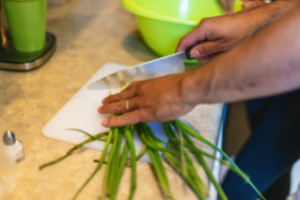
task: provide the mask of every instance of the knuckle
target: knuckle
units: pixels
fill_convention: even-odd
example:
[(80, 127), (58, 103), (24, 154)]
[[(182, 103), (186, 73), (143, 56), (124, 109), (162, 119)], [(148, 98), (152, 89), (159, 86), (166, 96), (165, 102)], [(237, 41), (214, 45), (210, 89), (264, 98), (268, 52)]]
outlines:
[(125, 89), (125, 90), (129, 90), (135, 87), (136, 87), (137, 83), (138, 82), (133, 82), (129, 84)]
[(140, 100), (141, 101), (139, 98), (136, 98), (131, 101), (132, 107), (136, 108), (140, 108), (141, 106)]
[(143, 91), (148, 87), (144, 84), (140, 85), (140, 87), (138, 89), (139, 93), (143, 93), (141, 92)]
[(185, 39), (186, 41), (186, 36), (182, 37), (179, 41), (179, 46), (180, 46), (184, 45)]
[(138, 117), (138, 121), (141, 122), (147, 122), (146, 117), (147, 113), (144, 112), (146, 112), (145, 109), (141, 108), (139, 108), (139, 113), (140, 113)]
[(107, 126), (111, 126), (114, 122), (112, 118), (109, 118), (107, 122)]
[(218, 52), (223, 52), (228, 51), (230, 47), (229, 46), (228, 44), (222, 44), (217, 47), (218, 48)]
[(138, 95), (142, 95), (144, 90), (145, 90), (145, 85), (143, 84), (139, 84), (141, 85), (137, 85), (139, 86), (135, 88), (135, 94)]
[(124, 114), (120, 116), (123, 122), (127, 124), (129, 121), (129, 119), (128, 114)]
[(173, 106), (172, 110), (173, 116), (177, 117), (178, 116), (179, 116), (182, 111), (182, 108), (178, 106)]
[(204, 18), (200, 21), (199, 26), (205, 24), (209, 21), (210, 21), (211, 18), (207, 17), (209, 18)]
[(123, 101), (118, 101), (115, 105), (115, 107), (117, 111), (121, 111), (122, 109), (122, 107)]
[(215, 19), (218, 17), (211, 17), (207, 18), (203, 18), (198, 25), (198, 31), (200, 30), (204, 30), (209, 31), (213, 29), (214, 29), (215, 25)]
[(134, 97), (135, 96), (139, 95), (139, 88), (137, 88), (139, 87), (135, 88), (133, 92), (134, 93)]
[(153, 114), (156, 120), (159, 121), (161, 120), (161, 114), (160, 109), (154, 109), (153, 112)]
[(137, 81), (132, 83), (128, 86), (128, 89), (133, 90), (135, 93), (139, 91), (138, 90), (142, 82), (141, 81)]
[(123, 97), (123, 94), (121, 93), (119, 93), (116, 97), (118, 101), (121, 101)]
[(107, 108), (106, 110), (107, 105), (103, 105), (101, 109), (101, 112), (106, 112)]
[(211, 49), (212, 51), (211, 46), (204, 42), (204, 43), (201, 44), (203, 45), (200, 45), (199, 49), (201, 53), (206, 55), (211, 53)]
[(129, 87), (133, 87), (137, 86), (138, 82), (134, 82), (130, 84)]
[(112, 120), (110, 122), (111, 126), (119, 126), (123, 124), (121, 119), (118, 117), (113, 117), (109, 120)]
[(194, 30), (193, 31), (186, 35), (182, 37), (179, 41), (178, 45), (177, 50), (182, 51), (184, 50), (189, 46), (188, 41), (191, 37), (191, 34)]

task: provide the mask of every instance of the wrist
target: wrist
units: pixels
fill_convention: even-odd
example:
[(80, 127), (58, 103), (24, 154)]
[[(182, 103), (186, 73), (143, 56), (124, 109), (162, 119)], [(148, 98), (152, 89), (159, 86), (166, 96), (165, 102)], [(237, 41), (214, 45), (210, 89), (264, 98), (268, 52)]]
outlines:
[(210, 103), (212, 99), (213, 81), (213, 71), (209, 67), (207, 63), (205, 66), (201, 67), (185, 73), (185, 75), (183, 79), (182, 78), (181, 91), (182, 98), (184, 102), (191, 105), (195, 105), (201, 103)]

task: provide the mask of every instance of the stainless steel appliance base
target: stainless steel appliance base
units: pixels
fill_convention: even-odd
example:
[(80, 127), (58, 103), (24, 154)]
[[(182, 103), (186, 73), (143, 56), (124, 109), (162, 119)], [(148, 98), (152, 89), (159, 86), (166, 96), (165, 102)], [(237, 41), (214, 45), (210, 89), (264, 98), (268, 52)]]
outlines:
[(33, 52), (20, 52), (14, 49), (11, 38), (8, 35), (7, 40), (8, 38), (7, 43), (5, 48), (0, 49), (0, 69), (18, 71), (27, 71), (35, 69), (41, 66), (45, 63), (47, 62), (54, 52), (55, 51), (56, 41), (56, 37), (52, 34), (47, 32), (46, 35), (46, 44), (44, 49), (39, 51)]

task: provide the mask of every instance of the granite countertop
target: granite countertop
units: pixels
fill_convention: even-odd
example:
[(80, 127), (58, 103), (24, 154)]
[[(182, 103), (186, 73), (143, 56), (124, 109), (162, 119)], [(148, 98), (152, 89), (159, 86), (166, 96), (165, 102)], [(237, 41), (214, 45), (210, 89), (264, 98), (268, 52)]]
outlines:
[[(61, 200), (70, 199), (76, 191), (91, 173), (96, 165), (92, 161), (101, 154), (94, 150), (86, 149), (75, 154), (58, 164), (42, 171), (38, 171), (38, 166), (62, 155), (74, 145), (72, 145), (42, 137), (42, 128), (103, 64), (110, 62), (131, 66), (157, 58), (157, 57), (143, 42), (133, 15), (122, 9), (119, 0), (72, 0), (62, 7), (48, 8), (47, 30), (55, 34), (57, 38), (57, 49), (52, 58), (41, 68), (28, 72), (22, 72), (0, 71), (0, 133), (4, 133), (8, 129), (14, 131), (17, 138), (24, 143), (25, 159), (17, 164), (14, 180), (12, 185), (5, 184), (7, 194), (1, 197), (2, 200)], [(215, 144), (218, 137), (223, 105), (217, 104), (215, 105), (199, 105), (190, 113), (182, 118), (196, 128), (202, 135)], [(163, 199), (150, 165), (146, 163), (138, 163), (138, 185), (134, 199)], [(167, 171), (173, 193), (176, 199), (197, 199), (188, 187), (183, 187), (181, 178), (171, 169), (167, 166)], [(99, 195), (105, 167), (103, 168), (81, 194), (78, 199), (96, 200)], [(130, 170), (126, 168), (117, 199), (127, 199), (129, 192)], [(0, 177), (0, 186), (4, 187)]]

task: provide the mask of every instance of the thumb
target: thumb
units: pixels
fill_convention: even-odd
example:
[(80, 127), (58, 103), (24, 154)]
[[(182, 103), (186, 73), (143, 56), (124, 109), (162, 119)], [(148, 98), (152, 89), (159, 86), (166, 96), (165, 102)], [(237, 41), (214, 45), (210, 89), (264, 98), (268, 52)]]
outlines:
[(207, 32), (206, 30), (201, 28), (201, 26), (198, 26), (198, 27), (180, 39), (179, 43), (177, 47), (176, 52), (178, 52), (186, 50), (187, 48), (192, 46), (199, 41), (202, 41), (207, 39)]
[(207, 41), (203, 42), (193, 48), (192, 49), (190, 53), (191, 57), (195, 58), (199, 58), (207, 56), (218, 52), (222, 51), (222, 50), (219, 46), (217, 41)]

